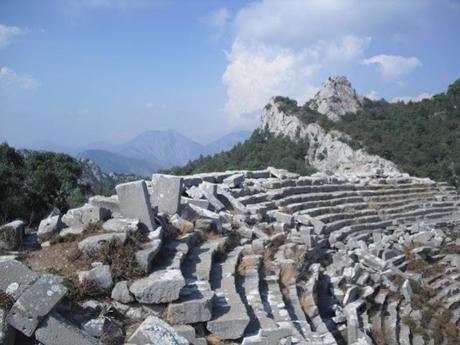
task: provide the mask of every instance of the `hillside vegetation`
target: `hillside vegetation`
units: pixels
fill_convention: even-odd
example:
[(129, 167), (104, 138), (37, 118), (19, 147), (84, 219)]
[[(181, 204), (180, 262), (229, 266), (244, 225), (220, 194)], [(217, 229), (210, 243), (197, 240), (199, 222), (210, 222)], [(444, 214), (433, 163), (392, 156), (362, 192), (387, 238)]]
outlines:
[(81, 168), (78, 162), (68, 155), (48, 152), (28, 151), (18, 151), (5, 143), (0, 145), (0, 223), (19, 218), (34, 223), (45, 217), (53, 207), (58, 207), (62, 212), (72, 206), (81, 204), (88, 191), (88, 186), (80, 185), (78, 181), (81, 175)]
[(235, 170), (246, 169), (253, 170), (264, 169), (268, 166), (287, 169), (290, 171), (306, 175), (313, 173), (315, 169), (305, 163), (305, 156), (307, 152), (308, 146), (305, 141), (301, 140), (294, 142), (282, 136), (276, 136), (265, 129), (256, 129), (248, 140), (233, 147), (231, 150), (211, 156), (202, 156), (198, 159), (190, 162), (183, 167), (178, 167), (163, 171), (172, 174), (182, 175), (215, 171)]

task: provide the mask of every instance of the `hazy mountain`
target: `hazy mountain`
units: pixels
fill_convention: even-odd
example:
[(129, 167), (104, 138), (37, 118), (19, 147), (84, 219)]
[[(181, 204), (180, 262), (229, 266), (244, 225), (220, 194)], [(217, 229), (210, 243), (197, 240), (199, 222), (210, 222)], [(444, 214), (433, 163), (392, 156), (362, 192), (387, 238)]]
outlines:
[(203, 145), (192, 140), (173, 130), (160, 131), (156, 130), (144, 132), (119, 147), (117, 153), (124, 156), (132, 158), (145, 160), (156, 163), (162, 167), (168, 167), (185, 164), (190, 160), (198, 157), (203, 151)]
[(251, 136), (252, 131), (246, 130), (230, 133), (206, 145), (206, 154), (212, 154), (219, 153), (223, 151), (227, 151), (237, 144), (246, 140)]
[(127, 174), (133, 174), (143, 176), (148, 176), (160, 168), (160, 166), (151, 161), (130, 158), (105, 150), (87, 150), (77, 155), (78, 158), (85, 158), (90, 160), (96, 162), (103, 172), (109, 173), (112, 172)]

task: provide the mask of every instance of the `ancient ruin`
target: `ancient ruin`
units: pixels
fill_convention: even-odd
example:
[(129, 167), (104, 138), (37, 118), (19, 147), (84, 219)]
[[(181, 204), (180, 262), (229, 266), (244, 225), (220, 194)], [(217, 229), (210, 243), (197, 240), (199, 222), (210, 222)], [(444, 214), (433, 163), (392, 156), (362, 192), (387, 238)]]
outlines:
[[(41, 267), (37, 270), (30, 257), (23, 260), (16, 251), (24, 230), (22, 224), (7, 224), (1, 228), (2, 247), (12, 251), (0, 257), (0, 288), (2, 299), (0, 307), (0, 343), (10, 345), (36, 341), (44, 345), (117, 343), (138, 344), (319, 344), (429, 344), (434, 337), (454, 345), (460, 320), (460, 265), (458, 227), (459, 197), (453, 187), (424, 178), (416, 178), (399, 173), (300, 176), (281, 169), (268, 168), (261, 171), (233, 171), (177, 177), (154, 175), (152, 181), (138, 181), (117, 186), (117, 195), (110, 197), (95, 196), (79, 209), (71, 209), (63, 216), (56, 210), (39, 226), (38, 237), (43, 249), (39, 252), (76, 245), (72, 261), (84, 260), (88, 267), (64, 275), (58, 262), (53, 263), (54, 271)], [(124, 272), (113, 250), (117, 248), (131, 248), (117, 254), (136, 272)], [(79, 278), (77, 284), (69, 285), (67, 281), (73, 273)], [(77, 288), (79, 299), (71, 298)], [(101, 253), (111, 258), (107, 262)]]

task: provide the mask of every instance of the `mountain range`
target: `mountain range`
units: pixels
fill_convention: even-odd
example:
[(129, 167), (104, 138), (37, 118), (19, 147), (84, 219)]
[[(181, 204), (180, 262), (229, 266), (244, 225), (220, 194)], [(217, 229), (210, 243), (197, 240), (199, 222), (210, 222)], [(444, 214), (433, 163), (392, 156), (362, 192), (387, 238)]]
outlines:
[(97, 163), (105, 173), (111, 172), (144, 176), (148, 176), (153, 172), (161, 169), (184, 165), (189, 161), (197, 158), (203, 155), (210, 155), (230, 149), (237, 144), (246, 140), (250, 135), (251, 131), (239, 131), (228, 134), (206, 145), (196, 142), (174, 130), (151, 130), (142, 133), (122, 144), (110, 146), (104, 143), (96, 143), (85, 147), (72, 155), (82, 159), (89, 159)]

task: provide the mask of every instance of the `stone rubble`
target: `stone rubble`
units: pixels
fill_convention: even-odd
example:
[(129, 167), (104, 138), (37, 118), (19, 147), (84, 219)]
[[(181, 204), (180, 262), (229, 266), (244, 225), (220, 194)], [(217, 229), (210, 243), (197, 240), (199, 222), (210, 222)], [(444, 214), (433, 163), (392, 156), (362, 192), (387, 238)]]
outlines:
[[(455, 190), (446, 184), (399, 174), (367, 174), (299, 176), (282, 169), (270, 168), (262, 171), (234, 171), (178, 177), (155, 175), (154, 182), (137, 181), (117, 186), (117, 195), (112, 197), (94, 197), (83, 207), (68, 211), (62, 218), (64, 229), (57, 227), (41, 233), (64, 233), (69, 229), (85, 229), (85, 225), (100, 221), (102, 233), (90, 234), (76, 240), (83, 255), (93, 258), (107, 242), (119, 247), (129, 245), (137, 235), (143, 238), (131, 253), (140, 270), (139, 276), (132, 279), (116, 276), (109, 263), (91, 262), (91, 270), (76, 272), (81, 283), (103, 290), (105, 299), (95, 300), (90, 296), (78, 302), (79, 313), (70, 312), (72, 303), (65, 298), (67, 291), (62, 278), (34, 272), (11, 255), (0, 256), (0, 292), (14, 299), (8, 310), (0, 309), (0, 342), (13, 345), (15, 335), (33, 337), (43, 345), (84, 345), (104, 343), (107, 336), (127, 344), (206, 344), (206, 338), (246, 345), (312, 344), (317, 345), (354, 344), (374, 344), (383, 333), (388, 342), (401, 345), (428, 344), (418, 331), (425, 312), (418, 303), (421, 286), (432, 291), (429, 301), (449, 311), (449, 321), (458, 328), (460, 322), (459, 221), (460, 199)], [(52, 224), (47, 217), (42, 228)], [(128, 329), (127, 324), (137, 324), (136, 328)]]

